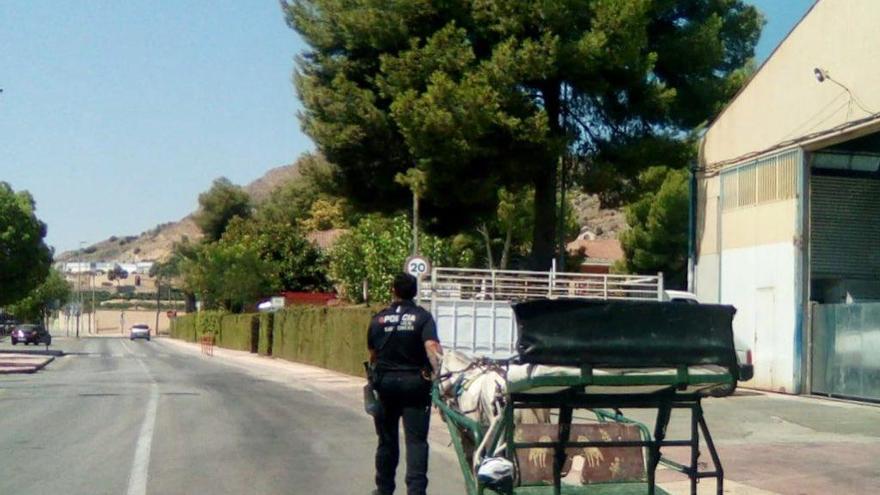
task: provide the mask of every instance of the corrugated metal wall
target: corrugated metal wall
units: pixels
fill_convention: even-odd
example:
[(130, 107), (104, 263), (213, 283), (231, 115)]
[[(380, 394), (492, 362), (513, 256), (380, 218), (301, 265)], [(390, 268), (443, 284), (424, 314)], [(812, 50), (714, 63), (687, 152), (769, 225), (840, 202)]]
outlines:
[(811, 181), (811, 273), (813, 278), (868, 279), (880, 277), (880, 180), (862, 178), (813, 175)]

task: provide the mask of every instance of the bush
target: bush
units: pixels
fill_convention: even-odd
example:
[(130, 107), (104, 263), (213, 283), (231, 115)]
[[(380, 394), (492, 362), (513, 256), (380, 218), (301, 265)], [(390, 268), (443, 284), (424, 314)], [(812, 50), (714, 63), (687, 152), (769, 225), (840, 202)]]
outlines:
[[(375, 302), (384, 302), (390, 299), (390, 288), (394, 275), (402, 271), (405, 260), (411, 254), (411, 223), (405, 215), (399, 215), (391, 219), (375, 216), (369, 216), (360, 221), (356, 228), (342, 236), (337, 242), (330, 255), (330, 264), (331, 276), (341, 285), (344, 297), (351, 302), (363, 302), (362, 291), (362, 282), (367, 279), (369, 286), (369, 300)], [(451, 243), (444, 239), (422, 233), (419, 240), (421, 253), (428, 257), (435, 266), (448, 266), (457, 264), (452, 255)]]
[(195, 342), (198, 340), (196, 335), (197, 319), (197, 314), (189, 314), (176, 317), (171, 326), (171, 337), (191, 342)]
[(221, 319), (225, 313), (220, 311), (202, 311), (197, 314), (197, 337), (200, 337), (206, 334), (213, 334), (216, 340), (219, 336), (221, 329)]
[(258, 315), (254, 314), (247, 314), (231, 315), (227, 314), (222, 316), (220, 320), (220, 330), (219, 335), (215, 342), (219, 346), (231, 349), (247, 351), (251, 351), (252, 347), (252, 332), (255, 321), (258, 321)]
[(304, 363), (356, 376), (363, 376), (363, 363), (368, 357), (366, 346), (366, 336), (369, 322), (376, 309), (363, 306), (353, 307), (312, 307), (298, 306), (273, 314), (251, 314), (233, 315), (210, 311), (178, 317), (172, 327), (171, 336), (196, 343), (204, 333), (213, 333), (217, 337), (216, 344), (222, 347), (250, 351), (253, 325), (259, 325), (258, 349), (260, 354), (270, 355), (291, 361)]
[(330, 308), (296, 307), (275, 314), (273, 355), (285, 359), (321, 367), (357, 376), (363, 376), (363, 363), (368, 357), (366, 346), (366, 332), (374, 309), (361, 306)]
[(261, 313), (259, 316), (259, 330), (258, 351), (259, 355), (272, 356), (273, 338), (274, 313)]

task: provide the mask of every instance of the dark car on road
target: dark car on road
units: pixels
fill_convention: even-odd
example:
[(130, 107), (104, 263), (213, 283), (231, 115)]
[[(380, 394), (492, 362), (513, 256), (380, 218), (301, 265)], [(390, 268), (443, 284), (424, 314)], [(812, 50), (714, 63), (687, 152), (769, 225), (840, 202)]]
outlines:
[(51, 345), (51, 335), (42, 325), (30, 324), (22, 324), (24, 325), (19, 325), (14, 328), (11, 335), (11, 342), (13, 346), (21, 342), (25, 344), (32, 343), (36, 345), (39, 344)]

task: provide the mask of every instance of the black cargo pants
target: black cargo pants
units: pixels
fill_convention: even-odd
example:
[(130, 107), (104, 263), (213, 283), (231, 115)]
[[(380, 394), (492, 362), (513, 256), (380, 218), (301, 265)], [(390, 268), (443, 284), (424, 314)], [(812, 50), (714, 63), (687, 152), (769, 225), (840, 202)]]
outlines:
[(382, 410), (374, 419), (378, 440), (375, 462), (376, 468), (376, 485), (380, 495), (390, 495), (394, 493), (395, 485), (395, 474), (399, 459), (399, 424), (402, 417), (406, 446), (406, 482), (408, 495), (425, 495), (428, 482), (427, 476), (428, 460), (428, 444), (427, 439), (430, 420), (430, 382), (424, 379), (420, 372), (408, 371), (387, 371), (378, 373), (376, 388), (379, 394)]

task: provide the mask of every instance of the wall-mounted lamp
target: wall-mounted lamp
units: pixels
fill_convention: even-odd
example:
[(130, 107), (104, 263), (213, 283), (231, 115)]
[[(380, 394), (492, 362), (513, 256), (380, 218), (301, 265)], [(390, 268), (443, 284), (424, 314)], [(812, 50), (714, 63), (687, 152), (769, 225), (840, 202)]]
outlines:
[[(872, 115), (875, 113), (867, 108), (853, 93), (850, 88), (845, 85), (831, 76), (828, 71), (820, 67), (814, 67), (813, 73), (818, 83), (823, 83), (827, 80), (843, 89), (848, 95), (850, 100), (849, 102), (850, 106), (854, 103), (866, 114)], [(849, 120), (849, 109), (847, 115), (847, 120)]]

